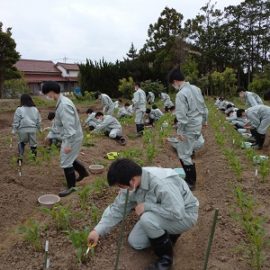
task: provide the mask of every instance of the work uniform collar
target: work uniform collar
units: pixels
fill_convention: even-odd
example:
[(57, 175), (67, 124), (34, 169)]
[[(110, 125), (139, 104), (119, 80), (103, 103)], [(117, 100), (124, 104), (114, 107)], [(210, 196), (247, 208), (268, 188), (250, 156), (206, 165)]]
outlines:
[(183, 87), (189, 85), (189, 82), (184, 82), (184, 84), (183, 82), (179, 88), (179, 92), (182, 88), (185, 88)]
[(149, 190), (149, 184), (150, 186), (149, 179), (149, 175), (148, 177), (147, 173), (143, 168), (142, 170), (141, 181), (140, 188), (145, 190)]
[(62, 99), (63, 95), (60, 93), (59, 97), (57, 101), (56, 108), (57, 109)]

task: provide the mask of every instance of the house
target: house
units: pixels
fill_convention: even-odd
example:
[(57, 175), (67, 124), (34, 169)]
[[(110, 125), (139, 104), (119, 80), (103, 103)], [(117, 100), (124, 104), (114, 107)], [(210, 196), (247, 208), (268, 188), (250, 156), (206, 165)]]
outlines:
[(39, 94), (41, 90), (41, 86), (44, 81), (55, 81), (59, 83), (62, 91), (72, 91), (74, 87), (78, 85), (79, 68), (77, 64), (72, 64), (60, 63), (54, 64), (54, 62), (49, 60), (39, 60), (21, 59), (14, 66), (20, 71), (21, 71), (28, 85), (32, 90), (34, 94)]

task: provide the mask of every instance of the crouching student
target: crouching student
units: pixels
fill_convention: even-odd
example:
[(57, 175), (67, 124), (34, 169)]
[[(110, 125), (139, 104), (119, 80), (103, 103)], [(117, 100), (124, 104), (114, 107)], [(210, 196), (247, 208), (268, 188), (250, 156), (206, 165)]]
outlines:
[(85, 121), (84, 126), (88, 126), (90, 131), (94, 130), (95, 129), (97, 125), (97, 121), (95, 117), (96, 114), (90, 107), (86, 112), (88, 115), (87, 119)]
[(97, 112), (95, 117), (98, 121), (99, 124), (96, 127), (92, 132), (97, 133), (102, 132), (106, 135), (113, 139), (115, 139), (119, 144), (124, 145), (126, 144), (126, 140), (125, 139), (122, 135), (122, 127), (118, 120), (114, 117), (110, 115), (106, 115), (104, 116), (102, 112)]
[(149, 105), (153, 104), (155, 100), (155, 94), (154, 93), (150, 91), (151, 92), (147, 92), (147, 101)]
[(37, 141), (36, 134), (40, 129), (41, 119), (40, 114), (33, 101), (30, 95), (26, 94), (23, 94), (20, 99), (20, 106), (16, 110), (14, 116), (12, 127), (12, 134), (18, 134), (18, 150), (19, 154), (17, 162), (22, 161), (26, 142), (29, 143), (30, 148), (34, 157), (36, 157), (37, 153)]
[(114, 103), (110, 97), (106, 94), (98, 92), (95, 93), (95, 98), (100, 100), (103, 107), (103, 113), (107, 115), (113, 115), (114, 111)]
[(152, 107), (152, 109), (146, 109), (146, 114), (148, 117), (148, 125), (149, 125), (153, 126), (154, 122), (159, 120), (163, 115), (163, 114), (160, 109), (159, 110), (155, 104)]
[(233, 124), (235, 128), (239, 133), (243, 133), (247, 132), (247, 129), (244, 127), (247, 125), (248, 121), (245, 114), (245, 110), (243, 109), (238, 109), (236, 112), (236, 117), (235, 117), (231, 119), (231, 123)]
[(110, 186), (118, 186), (120, 191), (114, 202), (106, 208), (101, 219), (94, 229), (89, 233), (88, 242), (97, 244), (99, 238), (106, 234), (123, 219), (123, 213), (127, 188), (130, 192), (127, 207), (127, 213), (134, 209), (139, 219), (129, 235), (128, 240), (129, 244), (136, 250), (141, 250), (151, 246), (158, 257), (158, 260), (147, 268), (148, 270), (161, 269), (165, 270), (170, 269), (173, 263), (173, 245), (181, 234), (190, 229), (197, 223), (199, 203), (190, 190), (187, 184), (173, 169), (169, 169), (157, 167), (141, 167), (133, 161), (128, 159), (118, 159), (112, 163), (108, 170), (107, 179)]
[[(79, 117), (75, 106), (71, 100), (60, 93), (60, 87), (58, 83), (52, 81), (48, 81), (43, 84), (42, 89), (43, 94), (56, 101), (57, 101), (55, 115), (55, 126), (59, 131), (61, 135), (62, 140), (60, 154), (60, 164), (64, 171), (65, 176), (67, 183), (67, 189), (59, 193), (59, 196), (62, 197), (66, 196), (75, 191), (76, 182), (81, 181), (83, 178), (88, 176), (89, 174), (85, 167), (83, 165), (77, 158), (79, 154), (81, 145), (83, 140), (83, 134)], [(76, 180), (75, 170), (79, 175)]]
[(267, 130), (270, 125), (270, 107), (265, 105), (256, 105), (246, 110), (245, 114), (250, 124), (250, 131), (252, 135), (255, 139), (256, 141), (254, 145), (252, 146), (256, 149), (262, 149), (265, 139)]
[(131, 117), (133, 113), (132, 107), (133, 106), (128, 103), (125, 103), (124, 106), (119, 108), (118, 115), (119, 118), (126, 117)]
[(166, 93), (162, 92), (160, 95), (162, 102), (163, 100), (164, 108), (165, 112), (172, 111), (175, 109), (174, 103), (171, 100), (170, 96)]

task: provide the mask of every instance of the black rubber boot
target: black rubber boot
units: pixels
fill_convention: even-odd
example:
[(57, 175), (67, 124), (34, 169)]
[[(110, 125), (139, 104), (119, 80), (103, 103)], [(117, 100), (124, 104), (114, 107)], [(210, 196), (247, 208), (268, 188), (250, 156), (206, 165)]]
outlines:
[(31, 147), (31, 151), (34, 159), (36, 159), (37, 153), (37, 147)]
[(126, 139), (122, 136), (118, 136), (115, 138), (116, 140), (119, 144), (124, 146), (125, 144), (126, 146)]
[(76, 159), (73, 163), (73, 167), (75, 170), (76, 171), (77, 171), (79, 175), (76, 179), (76, 182), (78, 182), (82, 180), (86, 177), (89, 176), (89, 172), (87, 170), (81, 162), (77, 160)]
[(136, 124), (137, 136), (137, 137), (141, 137), (143, 135), (144, 125), (138, 124)]
[(183, 163), (180, 159), (180, 161), (182, 165), (186, 175), (185, 180), (189, 186), (190, 189), (193, 190), (195, 189), (196, 181), (196, 169), (195, 164), (191, 165), (187, 165), (183, 164)]
[(173, 245), (175, 245), (175, 244), (180, 236), (182, 235), (180, 234), (169, 234), (170, 239)]
[(75, 187), (76, 179), (75, 172), (73, 167), (68, 167), (70, 168), (64, 168), (64, 173), (66, 178), (67, 184), (67, 189), (63, 191), (59, 192), (59, 196), (62, 197), (64, 197), (70, 194), (74, 191), (75, 191)]
[(165, 234), (158, 238), (152, 239), (150, 239), (150, 241), (155, 253), (159, 258), (155, 263), (150, 265), (146, 270), (170, 270), (173, 263), (173, 246), (169, 236), (166, 232)]
[(110, 132), (109, 131), (105, 131), (104, 134), (105, 136), (109, 137)]
[(25, 144), (22, 142), (18, 144), (18, 151), (19, 153), (17, 161), (18, 164), (22, 164), (24, 151), (25, 147)]
[(263, 145), (265, 141), (265, 136), (266, 138), (265, 134), (263, 134), (257, 133), (256, 143), (258, 147), (256, 148), (259, 150), (261, 150), (263, 147)]

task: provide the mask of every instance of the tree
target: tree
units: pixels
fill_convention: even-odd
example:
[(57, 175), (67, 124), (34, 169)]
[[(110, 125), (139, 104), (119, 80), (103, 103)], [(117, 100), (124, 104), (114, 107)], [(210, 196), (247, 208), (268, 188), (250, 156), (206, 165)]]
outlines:
[(15, 63), (19, 60), (20, 56), (20, 55), (16, 50), (16, 44), (13, 38), (12, 37), (11, 28), (7, 28), (6, 32), (5, 33), (2, 29), (3, 24), (0, 21), (0, 98), (2, 98), (4, 93), (3, 94), (4, 88), (3, 90), (4, 79), (14, 77), (14, 75), (18, 76), (18, 74), (16, 74), (16, 69), (13, 67)]
[(127, 55), (129, 59), (134, 60), (138, 57), (137, 50), (137, 48), (136, 50), (132, 41), (131, 46), (128, 53), (125, 55)]

